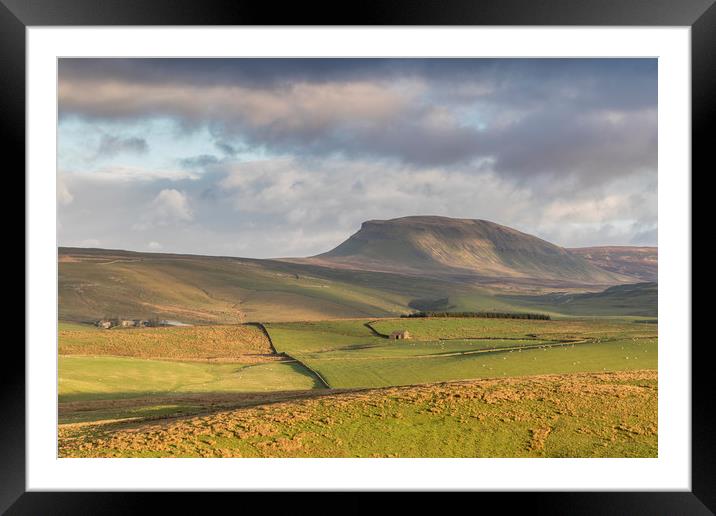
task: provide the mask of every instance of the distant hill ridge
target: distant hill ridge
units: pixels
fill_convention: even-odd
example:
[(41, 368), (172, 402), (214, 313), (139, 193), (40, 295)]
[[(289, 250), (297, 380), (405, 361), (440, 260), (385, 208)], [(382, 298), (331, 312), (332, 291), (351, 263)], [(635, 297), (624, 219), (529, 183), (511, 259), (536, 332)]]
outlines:
[(563, 280), (588, 284), (616, 284), (634, 282), (634, 278), (601, 268), (559, 246), (509, 227), (482, 219), (460, 219), (436, 216), (411, 216), (387, 220), (372, 220), (362, 223), (360, 230), (334, 249), (307, 259), (317, 264), (376, 271), (454, 275), (469, 275), (510, 279), (528, 278), (550, 280)]

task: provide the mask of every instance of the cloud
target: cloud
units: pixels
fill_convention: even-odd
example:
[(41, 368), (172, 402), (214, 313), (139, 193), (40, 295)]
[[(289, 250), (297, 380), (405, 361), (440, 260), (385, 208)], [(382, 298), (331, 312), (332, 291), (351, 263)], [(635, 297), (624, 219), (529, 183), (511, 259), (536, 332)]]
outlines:
[[(276, 90), (258, 90), (232, 86), (195, 87), (173, 84), (138, 84), (126, 82), (106, 82), (101, 80), (88, 82), (64, 81), (60, 87), (59, 100), (61, 114), (78, 113), (91, 117), (119, 117), (176, 116), (193, 123), (205, 121), (210, 117), (213, 122), (243, 123), (250, 127), (264, 127), (280, 123), (277, 129), (304, 130), (328, 125), (335, 121), (384, 119), (400, 110), (406, 99), (398, 91), (377, 83), (318, 84), (306, 83), (291, 84)], [(87, 95), (86, 86), (93, 86), (92, 95)]]
[(238, 153), (238, 149), (234, 146), (226, 142), (220, 141), (216, 141), (215, 145), (221, 152), (228, 156), (234, 156)]
[(74, 197), (70, 192), (66, 184), (62, 175), (58, 173), (57, 184), (57, 200), (58, 204), (62, 206), (66, 206), (72, 203), (74, 199)]
[[(493, 174), (473, 174), (468, 171), (433, 168), (413, 168), (382, 163), (348, 160), (297, 161), (292, 159), (282, 159), (240, 163), (231, 167), (219, 187), (227, 193), (233, 209), (243, 217), (259, 215), (266, 223), (314, 234), (341, 235), (330, 243), (334, 246), (359, 227), (361, 222), (367, 219), (400, 217), (409, 214), (435, 214), (462, 217), (496, 216), (499, 212), (504, 219), (514, 208), (527, 200), (529, 193), (516, 189)], [(305, 244), (305, 248), (317, 252), (327, 250)], [(275, 240), (276, 247), (283, 250), (284, 243)]]
[(179, 159), (179, 163), (181, 167), (189, 169), (199, 169), (207, 167), (219, 163), (220, 160), (215, 156), (206, 154), (202, 154), (202, 155)]
[(193, 214), (188, 201), (186, 194), (174, 189), (163, 189), (153, 201), (153, 212), (155, 217), (159, 219), (168, 220), (189, 221), (193, 219)]
[(61, 116), (113, 120), (169, 117), (186, 129), (207, 126), (216, 138), (216, 146), (227, 156), (237, 155), (232, 140), (279, 155), (307, 157), (341, 156), (363, 159), (391, 159), (418, 166), (448, 166), (491, 158), (498, 172), (519, 178), (538, 175), (576, 175), (588, 182), (599, 182), (604, 175), (627, 174), (654, 166), (656, 153), (656, 61), (652, 59), (542, 59), (270, 60), (235, 60), (171, 60), (61, 61), (59, 102)]
[(481, 218), (501, 223), (565, 246), (617, 244), (656, 244), (645, 231), (656, 227), (656, 189), (644, 189), (650, 184), (648, 172), (590, 189), (549, 189), (515, 182), (484, 167), (414, 167), (394, 163), (332, 158), (324, 160), (284, 158), (238, 162), (223, 162), (217, 169), (194, 180), (187, 179), (167, 185), (166, 180), (127, 182), (95, 182), (82, 175), (72, 177), (76, 198), (72, 205), (61, 207), (63, 225), (60, 242), (74, 242), (101, 234), (105, 246), (149, 250), (147, 242), (161, 242), (163, 251), (256, 257), (305, 256), (327, 251), (356, 231), (364, 220), (393, 218), (409, 215), (439, 215), (463, 218)]
[(102, 241), (98, 239), (94, 239), (92, 238), (90, 239), (83, 239), (76, 243), (76, 246), (79, 247), (96, 248), (101, 246), (102, 245)]
[(368, 58), (364, 59), (326, 58), (320, 59), (278, 58), (176, 59), (136, 58), (122, 59), (84, 58), (78, 59), (64, 58), (59, 60), (59, 78), (61, 83), (68, 81), (121, 81), (151, 85), (173, 83), (195, 87), (239, 85), (244, 88), (267, 90), (281, 88), (287, 84), (308, 82), (319, 84), (382, 80), (389, 82), (404, 80), (427, 79), (439, 86), (438, 90), (446, 95), (439, 100), (461, 103), (474, 101), (476, 97), (490, 96), (496, 100), (526, 106), (543, 103), (547, 99), (556, 97), (588, 107), (622, 107), (639, 109), (652, 103), (656, 97), (657, 60), (625, 58), (501, 59), (448, 58), (413, 59)]
[(141, 182), (152, 182), (162, 180), (170, 181), (195, 180), (199, 178), (199, 174), (185, 170), (161, 169), (148, 169), (139, 167), (119, 166), (111, 166), (92, 170), (87, 170), (66, 172), (67, 177), (72, 177), (77, 178), (81, 177), (93, 182), (118, 183)]
[(59, 156), (63, 172), (57, 188), (62, 242), (77, 242), (100, 235), (104, 245), (146, 250), (152, 241), (171, 251), (267, 257), (314, 254), (331, 248), (357, 229), (363, 220), (420, 214), (489, 219), (567, 246), (611, 244), (657, 243), (657, 60), (647, 59), (61, 59), (59, 66), (60, 141)]
[[(59, 98), (61, 116), (77, 114), (91, 118), (126, 119), (149, 117), (174, 117), (185, 129), (210, 124), (212, 132), (230, 138), (239, 138), (251, 145), (264, 147), (272, 151), (315, 155), (338, 154), (357, 156), (379, 155), (417, 164), (454, 163), (472, 158), (480, 152), (479, 134), (474, 128), (463, 126), (452, 112), (420, 99), (425, 86), (419, 81), (388, 83), (383, 81), (343, 83), (295, 83), (272, 90), (249, 89), (238, 86), (192, 86), (172, 84), (147, 84), (95, 81), (89, 83), (68, 80), (61, 84)], [(234, 151), (223, 144), (223, 151)], [(88, 88), (94, 92), (89, 97), (86, 93)]]
[(650, 227), (642, 227), (641, 225), (637, 225), (635, 234), (631, 238), (631, 243), (635, 245), (650, 245), (654, 246), (657, 245), (658, 239), (658, 229), (655, 224)]
[(141, 231), (153, 228), (179, 224), (190, 222), (194, 219), (194, 214), (186, 194), (175, 189), (162, 189), (156, 196), (149, 205), (148, 211), (144, 214), (143, 221), (133, 226), (133, 229)]
[(491, 134), (487, 146), (496, 158), (495, 168), (504, 173), (528, 179), (541, 174), (572, 174), (582, 178), (583, 182), (596, 183), (605, 179), (649, 169), (656, 170), (657, 160), (657, 114), (655, 108), (639, 111), (588, 111), (580, 114), (564, 110), (544, 111), (526, 116), (520, 123), (512, 125)]
[(115, 156), (119, 154), (125, 153), (144, 154), (148, 152), (149, 147), (145, 139), (138, 137), (124, 137), (109, 135), (103, 135), (100, 140), (97, 152), (97, 156), (106, 157)]
[[(335, 234), (336, 229), (343, 229), (343, 238), (357, 229), (362, 221), (411, 215), (440, 215), (462, 218), (482, 218), (505, 224), (565, 246), (615, 243), (629, 244), (640, 225), (656, 223), (656, 190), (647, 189), (649, 170), (630, 178), (616, 178), (609, 186), (592, 189), (552, 191), (514, 182), (489, 169), (475, 168), (410, 167), (353, 160), (304, 160), (282, 159), (235, 164), (218, 185), (226, 193), (239, 219), (249, 216), (266, 220), (267, 235), (273, 235), (272, 226), (310, 229), (313, 234)], [(305, 244), (311, 252), (324, 250)], [(278, 248), (283, 249), (283, 244), (274, 238)]]

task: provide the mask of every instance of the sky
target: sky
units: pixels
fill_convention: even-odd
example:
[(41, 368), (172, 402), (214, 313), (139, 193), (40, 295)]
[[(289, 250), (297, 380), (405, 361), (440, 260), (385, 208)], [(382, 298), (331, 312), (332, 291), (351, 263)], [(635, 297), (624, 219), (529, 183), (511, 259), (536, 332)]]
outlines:
[(57, 190), (58, 244), (69, 246), (264, 258), (314, 255), (333, 248), (359, 229), (363, 221), (417, 215), (431, 215), (492, 220), (566, 247), (657, 244), (657, 59), (266, 59), (59, 59)]

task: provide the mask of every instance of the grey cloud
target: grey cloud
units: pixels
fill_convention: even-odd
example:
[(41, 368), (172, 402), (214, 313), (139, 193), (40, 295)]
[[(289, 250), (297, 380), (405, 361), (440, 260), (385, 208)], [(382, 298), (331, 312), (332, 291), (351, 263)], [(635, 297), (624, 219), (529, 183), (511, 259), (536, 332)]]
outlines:
[(602, 174), (628, 173), (656, 165), (656, 59), (411, 59), (187, 60), (62, 60), (60, 67), (60, 115), (118, 119), (173, 116), (184, 130), (206, 125), (216, 137), (216, 147), (227, 156), (236, 156), (236, 142), (273, 153), (303, 156), (346, 156), (360, 158), (388, 158), (413, 165), (451, 165), (492, 158), (497, 171), (517, 176), (541, 174), (582, 174), (589, 181), (599, 181)]
[(205, 154), (194, 156), (180, 159), (179, 164), (184, 168), (191, 169), (204, 168), (219, 163), (220, 161), (216, 156)]
[[(476, 92), (488, 92), (496, 99), (512, 102), (533, 103), (569, 93), (591, 106), (640, 109), (656, 101), (657, 59), (608, 58), (604, 59), (488, 59), (455, 58), (411, 59), (371, 58), (367, 59), (334, 58), (314, 59), (277, 58), (251, 59), (147, 59), (143, 58), (121, 59), (96, 58), (92, 59), (78, 59), (64, 58), (59, 61), (59, 80), (99, 80), (148, 84), (174, 84), (208, 86), (227, 85), (263, 89), (275, 89), (297, 82), (324, 83), (383, 80), (390, 82), (401, 79), (425, 79), (441, 85), (441, 90), (447, 90), (453, 99), (473, 100)], [(480, 87), (462, 88), (467, 84)]]
[(238, 149), (231, 145), (225, 142), (221, 141), (216, 141), (215, 145), (221, 152), (228, 156), (234, 156), (238, 153)]
[(654, 226), (654, 227), (642, 229), (637, 231), (632, 237), (630, 243), (634, 245), (643, 245), (656, 246), (658, 243), (658, 228)]
[(577, 174), (586, 182), (601, 182), (608, 178), (648, 169), (657, 170), (657, 119), (655, 110), (631, 112), (598, 112), (576, 113), (572, 111), (556, 109), (531, 115), (520, 122), (486, 136), (490, 141), (486, 146), (496, 158), (495, 170), (529, 179), (540, 173)]
[(125, 137), (110, 135), (102, 135), (97, 151), (97, 155), (103, 157), (108, 157), (115, 156), (122, 153), (126, 153), (143, 154), (148, 152), (149, 146), (144, 138), (136, 137)]
[[(99, 182), (90, 175), (64, 174), (65, 180), (74, 195), (73, 203), (59, 207), (63, 224), (59, 232), (60, 242), (65, 246), (90, 238), (102, 239), (103, 245), (144, 250), (149, 241), (161, 242), (164, 251), (259, 257), (304, 256), (326, 251), (354, 232), (364, 220), (416, 215), (441, 215), (465, 218), (482, 218), (505, 224), (565, 246), (628, 244), (639, 238), (648, 245), (648, 238), (638, 236), (641, 230), (655, 228), (655, 193), (647, 195), (642, 190), (644, 181), (636, 177), (629, 180), (619, 179), (597, 189), (555, 193), (536, 191), (528, 185), (519, 185), (492, 172), (477, 172), (465, 167), (452, 168), (403, 166), (395, 163), (340, 159), (297, 159), (287, 158), (252, 162), (225, 161), (212, 171), (194, 179), (112, 183)], [(633, 206), (635, 202), (652, 206), (648, 209)]]

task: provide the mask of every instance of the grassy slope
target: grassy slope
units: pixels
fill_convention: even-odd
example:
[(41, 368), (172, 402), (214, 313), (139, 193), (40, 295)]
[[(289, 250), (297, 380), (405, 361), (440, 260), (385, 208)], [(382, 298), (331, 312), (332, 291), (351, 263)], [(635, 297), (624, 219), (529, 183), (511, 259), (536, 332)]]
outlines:
[(599, 247), (575, 248), (567, 249), (571, 253), (579, 256), (602, 269), (622, 274), (626, 274), (646, 282), (656, 282), (658, 278), (658, 247), (618, 246), (597, 246)]
[(261, 329), (255, 326), (241, 325), (144, 328), (117, 328), (103, 331), (92, 326), (60, 322), (59, 327), (59, 355), (123, 356), (128, 357), (182, 360), (191, 359), (218, 360), (235, 360), (241, 362), (247, 362), (265, 360), (273, 352), (268, 339)]
[(405, 312), (410, 299), (444, 291), (446, 285), (429, 280), (416, 286), (413, 278), (379, 273), (360, 273), (273, 261), (230, 259), (137, 253), (77, 250), (64, 252), (64, 257), (75, 261), (60, 261), (59, 301), (60, 319), (80, 321), (115, 315), (126, 317), (160, 317), (200, 323), (316, 319), (357, 316), (381, 316)]
[(581, 315), (604, 316), (626, 315), (648, 317), (656, 317), (658, 313), (658, 284), (646, 282), (634, 284), (614, 286), (597, 293), (556, 293), (538, 296), (501, 296), (507, 300), (542, 311), (547, 310), (570, 315)]
[[(318, 373), (334, 388), (377, 387), (480, 378), (593, 371), (613, 371), (656, 368), (658, 353), (656, 330), (648, 325), (614, 321), (532, 321), (489, 319), (397, 319), (374, 323), (381, 333), (404, 327), (413, 332), (417, 340), (398, 343), (372, 334), (363, 321), (338, 321), (323, 323), (279, 323), (266, 326), (278, 351), (288, 353)], [(582, 339), (591, 342), (564, 346), (510, 349), (515, 346), (542, 344), (546, 341)], [(476, 352), (487, 348), (506, 348), (511, 348), (486, 352)], [(440, 341), (436, 339), (457, 337), (460, 341)], [(485, 340), (464, 340), (468, 338), (489, 339)]]
[(59, 402), (95, 399), (113, 399), (146, 396), (167, 396), (182, 393), (274, 391), (312, 389), (321, 387), (316, 378), (298, 363), (280, 362), (258, 364), (181, 362), (112, 357), (93, 357), (59, 356)]
[(116, 399), (145, 396), (160, 396), (165, 397), (179, 393), (236, 392), (303, 390), (323, 387), (317, 378), (301, 364), (289, 361), (273, 352), (269, 340), (262, 330), (254, 326), (242, 325), (100, 330), (91, 326), (62, 322), (59, 326), (59, 402), (95, 399)]
[(303, 361), (321, 374), (330, 385), (343, 388), (403, 385), (506, 376), (523, 376), (537, 374), (557, 374), (575, 372), (632, 370), (646, 368), (657, 368), (657, 345), (654, 339), (647, 341), (622, 341), (566, 347), (492, 353), (407, 359), (403, 357), (352, 357), (346, 360), (337, 360), (333, 354), (319, 358), (302, 357)]
[[(655, 370), (626, 373), (585, 374), (488, 380), (404, 388), (396, 387), (278, 403), (255, 408), (240, 408), (203, 416), (156, 423), (125, 422), (96, 425), (60, 425), (59, 430), (59, 455), (63, 457), (393, 457), (657, 457), (657, 379)], [(154, 412), (169, 410), (158, 406)]]
[(397, 330), (408, 330), (415, 339), (420, 340), (480, 337), (538, 338), (548, 340), (578, 339), (596, 337), (626, 338), (650, 336), (656, 336), (657, 328), (651, 325), (636, 324), (628, 320), (591, 318), (587, 319), (532, 320), (514, 319), (466, 318), (401, 318), (378, 320), (370, 324), (380, 333), (387, 334)]
[[(61, 320), (84, 321), (113, 316), (132, 318), (158, 317), (196, 323), (236, 323), (250, 321), (278, 321), (319, 320), (355, 317), (385, 317), (411, 311), (410, 302), (417, 299), (435, 299), (448, 297), (455, 310), (542, 311), (555, 314), (565, 305), (541, 297), (536, 308), (531, 298), (498, 296), (488, 290), (465, 281), (456, 282), (395, 274), (335, 269), (288, 262), (82, 249), (61, 249), (59, 268), (59, 314)], [(585, 303), (578, 311), (571, 307), (565, 313), (590, 314), (590, 303)], [(611, 314), (625, 313), (625, 308), (611, 308)], [(596, 299), (596, 305), (603, 308), (604, 302)], [(635, 299), (636, 306), (640, 306), (644, 299)]]

